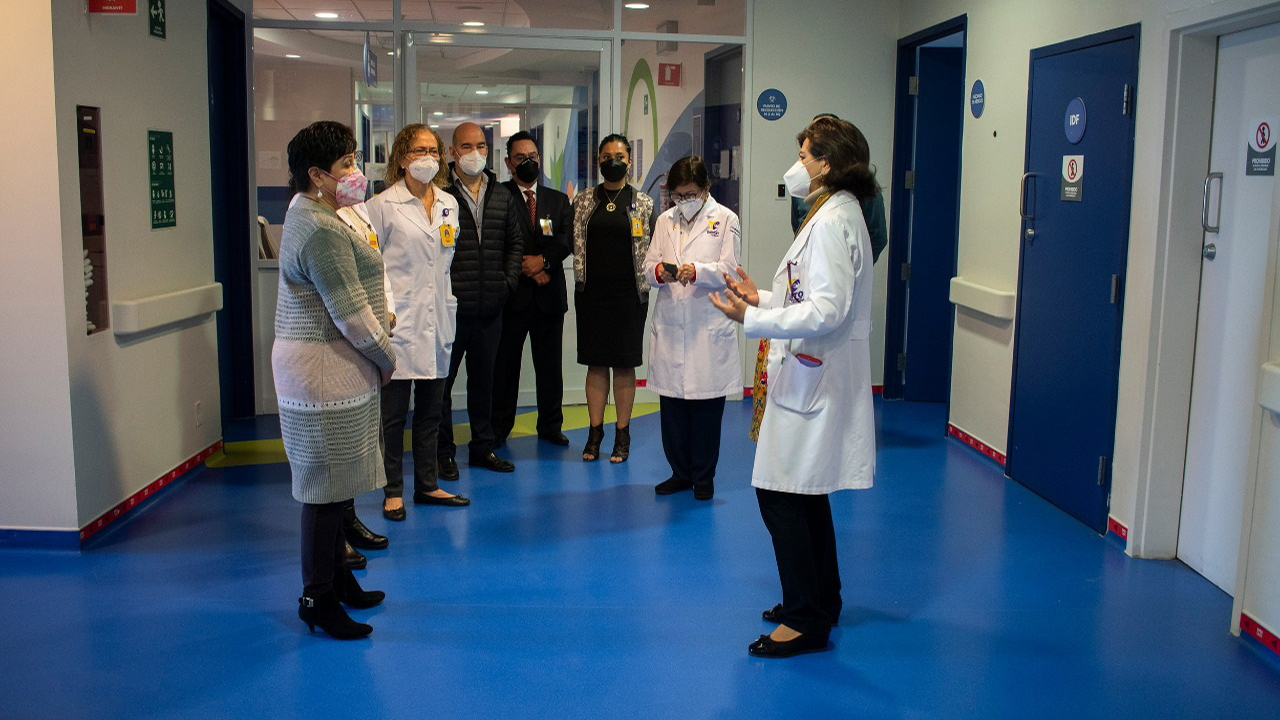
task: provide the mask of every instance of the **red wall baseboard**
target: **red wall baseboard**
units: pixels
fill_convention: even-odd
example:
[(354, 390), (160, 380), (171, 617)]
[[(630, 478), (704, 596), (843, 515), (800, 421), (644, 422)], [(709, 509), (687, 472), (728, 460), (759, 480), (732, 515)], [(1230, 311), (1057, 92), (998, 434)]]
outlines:
[(1240, 626), (1242, 633), (1251, 637), (1278, 655), (1280, 655), (1280, 638), (1242, 612), (1240, 619)]
[(1006, 462), (1006, 456), (990, 447), (952, 424), (948, 423), (947, 429), (947, 433), (961, 442), (976, 450), (1002, 467), (1004, 467)]
[(114, 522), (118, 520), (163, 488), (198, 466), (213, 454), (223, 449), (223, 441), (219, 440), (129, 497), (85, 526), (79, 533), (79, 539), (82, 543)]

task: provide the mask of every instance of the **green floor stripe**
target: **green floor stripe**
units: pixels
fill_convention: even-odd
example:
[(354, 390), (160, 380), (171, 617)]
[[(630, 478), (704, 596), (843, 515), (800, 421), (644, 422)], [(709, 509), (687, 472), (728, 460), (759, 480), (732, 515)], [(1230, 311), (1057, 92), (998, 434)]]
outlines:
[[(281, 463), (288, 462), (281, 439), (263, 439), (257, 440), (230, 442), (225, 443), (222, 452), (210, 456), (206, 463), (207, 467), (218, 468)], [(589, 427), (589, 415), (585, 405), (565, 406), (563, 428), (567, 431)], [(536, 435), (537, 411), (517, 414), (511, 437), (518, 438)], [(462, 446), (470, 440), (470, 428), (468, 424), (458, 424), (454, 427), (455, 445)], [(638, 403), (634, 406), (632, 417), (639, 417), (657, 412), (659, 408), (659, 403)], [(605, 424), (616, 422), (616, 412), (614, 406), (608, 405), (605, 414)], [(411, 448), (411, 430), (404, 431), (404, 447)]]

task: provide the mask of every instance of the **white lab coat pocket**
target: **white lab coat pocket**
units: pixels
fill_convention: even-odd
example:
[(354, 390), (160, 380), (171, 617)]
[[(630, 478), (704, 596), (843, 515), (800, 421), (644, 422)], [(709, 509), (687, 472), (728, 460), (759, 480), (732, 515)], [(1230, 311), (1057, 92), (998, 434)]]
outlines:
[(821, 391), (821, 382), (825, 369), (825, 364), (813, 366), (803, 363), (793, 355), (787, 353), (784, 357), (777, 373), (777, 378), (771, 378), (766, 401), (794, 412), (807, 415), (818, 412), (825, 404), (825, 396)]

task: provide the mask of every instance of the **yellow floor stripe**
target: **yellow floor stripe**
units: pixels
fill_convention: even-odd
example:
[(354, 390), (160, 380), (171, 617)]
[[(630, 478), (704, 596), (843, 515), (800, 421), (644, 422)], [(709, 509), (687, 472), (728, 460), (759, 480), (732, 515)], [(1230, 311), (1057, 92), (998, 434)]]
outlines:
[[(288, 462), (281, 439), (263, 439), (246, 441), (226, 442), (222, 451), (211, 456), (206, 462), (207, 467), (219, 468), (280, 463)], [(589, 427), (589, 415), (585, 405), (565, 406), (563, 429), (567, 431)], [(518, 414), (511, 434), (512, 438), (536, 436), (537, 411)], [(471, 440), (469, 424), (458, 424), (454, 426), (455, 443), (460, 446)], [(638, 403), (634, 406), (632, 417), (639, 417), (657, 412), (659, 408), (659, 403)], [(608, 405), (605, 414), (605, 424), (616, 422), (615, 406)], [(404, 444), (406, 448), (411, 447), (411, 430), (405, 429)]]

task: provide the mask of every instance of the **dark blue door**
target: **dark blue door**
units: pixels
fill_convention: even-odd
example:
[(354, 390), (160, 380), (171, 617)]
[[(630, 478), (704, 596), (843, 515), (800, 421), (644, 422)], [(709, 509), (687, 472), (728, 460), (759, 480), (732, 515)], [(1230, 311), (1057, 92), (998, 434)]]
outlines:
[(1137, 26), (1032, 51), (1022, 231), (1007, 474), (1099, 532), (1105, 531), (1109, 500), (1111, 458), (1114, 443), (1122, 312), (1122, 281), (1125, 274), (1130, 208), (1138, 47)]
[(902, 365), (903, 397), (909, 401), (946, 402), (949, 398), (954, 309), (949, 300), (950, 279), (955, 275), (959, 208), (959, 179), (965, 100), (963, 48), (928, 48), (919, 49), (915, 155), (908, 265), (898, 271), (904, 279), (907, 304), (905, 361)]

